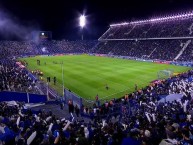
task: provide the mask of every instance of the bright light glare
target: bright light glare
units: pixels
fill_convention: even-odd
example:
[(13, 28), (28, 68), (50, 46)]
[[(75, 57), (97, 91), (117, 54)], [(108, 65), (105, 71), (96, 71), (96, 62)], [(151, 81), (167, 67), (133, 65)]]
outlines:
[(40, 33), (42, 34), (43, 37), (44, 35), (44, 33)]
[(84, 28), (82, 27), (84, 27), (86, 23), (86, 19), (84, 15), (81, 15), (79, 19), (80, 20), (79, 23), (80, 27)]
[(154, 18), (146, 20), (138, 21), (133, 21), (126, 23), (113, 24), (109, 25), (112, 27), (115, 26), (119, 26), (131, 24), (137, 24), (149, 22), (163, 21), (168, 20), (174, 20), (180, 18), (192, 17), (193, 16), (193, 12), (189, 12), (184, 14), (180, 14), (174, 15), (174, 14), (170, 16), (167, 16), (158, 18)]

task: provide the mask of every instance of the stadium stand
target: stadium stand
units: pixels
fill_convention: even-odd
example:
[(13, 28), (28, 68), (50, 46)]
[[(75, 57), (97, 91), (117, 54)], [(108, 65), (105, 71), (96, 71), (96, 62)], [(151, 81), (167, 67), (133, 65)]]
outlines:
[(152, 38), (162, 38), (181, 37), (185, 37), (192, 36), (192, 29), (193, 25), (192, 20), (192, 12), (189, 13), (180, 15), (176, 15), (158, 18), (155, 18), (142, 21), (137, 21), (126, 23), (114, 24), (110, 25), (110, 28), (104, 34), (100, 39), (127, 39), (145, 38), (143, 39)]
[(189, 46), (188, 44), (188, 46), (179, 58), (178, 61), (184, 61), (191, 60), (189, 61), (193, 60), (193, 50), (192, 52), (193, 43), (191, 42)]
[(0, 41), (0, 48), (1, 58), (13, 57), (13, 56), (17, 57), (18, 56), (24, 56), (48, 54), (67, 53), (88, 53), (93, 46), (98, 42), (96, 41), (69, 41), (65, 40), (57, 41), (53, 40), (51, 41), (43, 41), (38, 43), (33, 41)]
[(192, 17), (192, 13), (187, 13), (187, 14), (168, 16), (169, 17), (156, 18), (147, 20), (137, 21), (126, 23), (114, 24), (110, 25), (110, 27), (99, 39), (100, 42), (97, 48), (92, 52), (96, 51), (97, 53), (118, 55), (125, 56), (129, 56), (138, 58), (153, 59), (172, 61), (176, 60), (181, 61), (192, 61), (192, 54), (191, 50), (192, 46), (191, 40), (192, 36), (192, 30), (193, 24)]
[[(96, 53), (106, 54), (110, 54), (124, 56), (128, 56), (137, 58), (154, 59), (164, 60), (173, 61), (178, 54), (180, 52), (187, 40), (160, 40), (134, 41), (125, 41), (115, 40), (117, 41), (113, 41), (101, 42), (98, 49), (97, 48)], [(190, 55), (192, 54), (188, 54), (186, 55)], [(190, 44), (189, 47), (191, 47)], [(187, 60), (186, 58), (185, 62)]]
[(54, 54), (71, 53), (89, 53), (90, 49), (98, 42), (94, 41), (66, 41), (68, 40), (56, 41), (55, 40), (51, 41), (47, 42), (47, 41), (42, 43), (38, 45), (38, 49), (43, 52), (40, 53), (47, 54)]

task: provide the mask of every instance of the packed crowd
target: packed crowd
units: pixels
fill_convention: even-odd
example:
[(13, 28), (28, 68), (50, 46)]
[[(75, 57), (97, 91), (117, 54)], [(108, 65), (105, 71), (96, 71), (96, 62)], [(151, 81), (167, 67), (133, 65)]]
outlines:
[(60, 41), (56, 41), (52, 42), (56, 45), (57, 51), (56, 49), (57, 53), (89, 53), (91, 49), (97, 42), (98, 41), (86, 41), (88, 40), (82, 41), (69, 41), (64, 40)]
[[(132, 93), (119, 100), (112, 100), (103, 104), (102, 106), (98, 106), (98, 103), (94, 104), (93, 108), (84, 108), (83, 111), (91, 116), (91, 120), (85, 123), (83, 118), (75, 119), (58, 118), (50, 111), (41, 110), (37, 112), (27, 109), (25, 109), (25, 105), (21, 103), (5, 103), (7, 102), (0, 103), (1, 110), (0, 111), (0, 139), (2, 144), (15, 144), (22, 145), (29, 144), (34, 145), (39, 144), (43, 145), (58, 144), (68, 144), (85, 145), (89, 144), (96, 145), (100, 144), (103, 145), (117, 145), (121, 144), (124, 145), (129, 144), (142, 145), (155, 145), (172, 144), (189, 145), (193, 144), (193, 109), (192, 111), (193, 104), (192, 100), (193, 84), (193, 71), (188, 72), (162, 81), (158, 81), (151, 85), (145, 88)], [(174, 94), (182, 94), (182, 98), (173, 101), (163, 102), (159, 102), (159, 96), (165, 94)], [(73, 107), (70, 107), (69, 113), (73, 113)], [(76, 113), (78, 117), (80, 113)], [(72, 106), (73, 102), (69, 105)]]
[(29, 77), (28, 72), (18, 66), (15, 62), (16, 61), (5, 59), (7, 60), (1, 60), (0, 63), (0, 91), (5, 91), (22, 92), (39, 93), (38, 89), (36, 85), (36, 81)]
[(65, 40), (57, 41), (54, 40), (50, 41), (43, 41), (36, 43), (38, 42), (32, 41), (0, 41), (0, 54), (2, 54), (0, 57), (3, 58), (7, 57), (20, 56), (39, 55), (45, 54), (72, 53), (89, 53), (90, 49), (98, 42), (96, 41), (69, 41)]
[(36, 48), (36, 44), (34, 42), (30, 41), (0, 41), (0, 50), (1, 58), (11, 57), (16, 56), (35, 55), (39, 54), (39, 53), (38, 49), (33, 49)]
[(149, 40), (121, 41), (113, 41), (99, 42), (97, 45), (97, 41), (65, 41), (67, 40), (57, 41), (54, 40), (50, 41), (43, 41), (39, 43), (36, 43), (32, 41), (25, 41), (21, 42), (13, 41), (0, 41), (0, 54), (2, 54), (0, 58), (4, 58), (16, 56), (43, 55), (59, 54), (66, 53), (90, 53), (111, 54), (115, 55), (128, 56), (138, 58), (153, 59), (166, 60), (173, 61), (179, 53), (185, 46), (187, 47), (179, 58), (179, 61), (192, 61), (192, 42), (186, 46), (185, 44), (190, 40), (182, 40)]
[[(99, 46), (98, 44), (98, 49), (95, 49), (96, 54), (97, 53), (104, 54), (110, 54), (123, 56), (127, 56), (139, 58), (152, 59), (165, 60), (169, 61), (173, 61), (175, 58), (183, 48), (186, 47), (187, 40), (149, 40), (143, 41), (137, 40), (139, 41), (114, 41), (100, 42)], [(185, 50), (182, 55), (181, 55), (179, 60), (184, 61), (191, 61), (192, 59), (192, 53), (190, 52), (192, 47), (192, 43), (188, 43), (187, 48), (188, 49), (185, 48)]]

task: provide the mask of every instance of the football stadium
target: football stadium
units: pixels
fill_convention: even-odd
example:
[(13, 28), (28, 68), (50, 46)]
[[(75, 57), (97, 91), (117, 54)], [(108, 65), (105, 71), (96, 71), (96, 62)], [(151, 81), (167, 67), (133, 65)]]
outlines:
[[(114, 6), (102, 8), (101, 5), (105, 6), (105, 2), (86, 2), (86, 7), (91, 7), (78, 14), (74, 9), (82, 9), (85, 2), (79, 1), (76, 6), (73, 2), (66, 3), (59, 1), (51, 1), (46, 3), (37, 3), (30, 0), (26, 3), (17, 0), (13, 2), (7, 1), (0, 1), (2, 8), (0, 12), (0, 126), (0, 145), (118, 145), (193, 145), (193, 11), (186, 9), (180, 12), (180, 8), (187, 8), (192, 3), (170, 1), (169, 3), (159, 2), (160, 6), (152, 2), (152, 9), (142, 0), (143, 8), (130, 2), (130, 6), (123, 2)], [(92, 18), (101, 16), (98, 23)], [(78, 19), (72, 20), (74, 13)], [(138, 14), (134, 8), (138, 8)], [(71, 25), (76, 21), (77, 25)], [(170, 9), (176, 10), (171, 13)]]

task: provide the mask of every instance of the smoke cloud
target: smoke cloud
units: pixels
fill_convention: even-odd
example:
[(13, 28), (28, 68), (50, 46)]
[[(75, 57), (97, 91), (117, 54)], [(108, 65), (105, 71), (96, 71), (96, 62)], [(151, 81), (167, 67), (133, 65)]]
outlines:
[(37, 32), (39, 31), (39, 28), (36, 26), (31, 25), (29, 26), (22, 25), (16, 18), (12, 17), (6, 13), (1, 11), (0, 12), (0, 36), (5, 39), (11, 39), (26, 40), (30, 40), (37, 39), (38, 35), (38, 33), (37, 34), (33, 32)]

